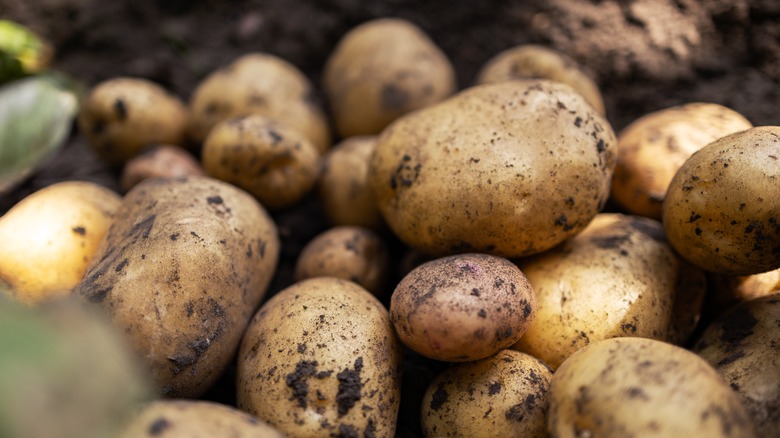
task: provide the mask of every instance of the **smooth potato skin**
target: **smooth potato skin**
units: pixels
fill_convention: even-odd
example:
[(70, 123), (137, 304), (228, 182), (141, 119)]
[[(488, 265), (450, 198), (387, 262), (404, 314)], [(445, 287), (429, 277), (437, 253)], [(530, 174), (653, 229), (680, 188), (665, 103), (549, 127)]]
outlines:
[(228, 184), (206, 177), (148, 180), (138, 185), (126, 195), (116, 214), (117, 218), (102, 243), (83, 280), (76, 289), (75, 295), (105, 312), (149, 368), (160, 393), (172, 397), (197, 397), (207, 390), (223, 372), (234, 356), (245, 328), (263, 296), (276, 267), (279, 251), (279, 243), (275, 224), (262, 207), (248, 194)]
[(199, 163), (191, 154), (181, 147), (173, 145), (159, 145), (148, 149), (126, 163), (123, 169), (120, 179), (120, 184), (123, 190), (127, 192), (143, 180), (153, 178), (191, 176), (202, 176), (206, 175)]

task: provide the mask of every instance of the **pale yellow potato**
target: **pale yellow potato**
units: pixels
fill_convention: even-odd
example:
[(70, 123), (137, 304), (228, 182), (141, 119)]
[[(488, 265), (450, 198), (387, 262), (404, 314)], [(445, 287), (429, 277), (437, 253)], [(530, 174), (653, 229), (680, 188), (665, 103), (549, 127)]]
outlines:
[(151, 178), (189, 176), (201, 176), (206, 175), (199, 163), (191, 154), (181, 147), (173, 145), (159, 145), (148, 149), (126, 163), (121, 174), (120, 181), (122, 189), (126, 192), (142, 181)]
[(48, 186), (26, 197), (0, 218), (0, 284), (4, 284), (14, 299), (31, 305), (53, 297), (68, 294), (82, 279), (101, 241), (113, 222), (115, 213), (121, 202), (121, 197), (109, 189), (91, 182), (81, 181), (66, 181)]

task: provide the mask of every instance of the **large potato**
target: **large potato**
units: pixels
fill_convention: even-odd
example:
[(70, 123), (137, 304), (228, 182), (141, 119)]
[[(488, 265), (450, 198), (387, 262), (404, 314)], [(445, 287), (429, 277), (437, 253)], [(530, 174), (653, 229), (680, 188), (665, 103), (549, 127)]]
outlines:
[(569, 86), (549, 81), (529, 80), (478, 86), (467, 90), (441, 103), (405, 116), (386, 128), (380, 136), (370, 166), (370, 183), (376, 195), (379, 208), (391, 229), (408, 245), (422, 252), (438, 255), (472, 251), (510, 257), (534, 254), (549, 249), (584, 229), (606, 202), (616, 157), (616, 141), (610, 125)]
[(208, 389), (220, 376), (234, 357), (244, 329), (263, 296), (276, 267), (279, 251), (279, 243), (275, 225), (263, 208), (248, 194), (228, 184), (206, 177), (186, 177), (174, 179), (151, 179), (138, 185), (126, 195), (116, 214), (117, 219), (109, 230), (76, 293), (83, 300), (101, 308), (124, 334), (151, 371), (160, 392), (171, 397), (196, 397)]

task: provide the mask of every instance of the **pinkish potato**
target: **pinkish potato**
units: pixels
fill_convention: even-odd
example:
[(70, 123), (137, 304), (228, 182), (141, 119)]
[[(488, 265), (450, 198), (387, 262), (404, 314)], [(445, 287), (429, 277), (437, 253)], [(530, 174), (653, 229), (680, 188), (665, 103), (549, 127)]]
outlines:
[(125, 164), (120, 180), (121, 188), (126, 192), (139, 183), (146, 179), (164, 177), (193, 176), (203, 176), (205, 173), (196, 159), (184, 149), (173, 145), (158, 145), (142, 153)]

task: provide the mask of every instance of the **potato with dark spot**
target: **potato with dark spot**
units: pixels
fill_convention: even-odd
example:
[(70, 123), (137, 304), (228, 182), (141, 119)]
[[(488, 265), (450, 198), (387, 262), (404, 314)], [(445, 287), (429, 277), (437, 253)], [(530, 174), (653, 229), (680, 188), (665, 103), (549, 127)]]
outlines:
[(690, 351), (659, 341), (640, 338), (612, 338), (589, 345), (570, 356), (553, 375), (548, 392), (548, 431), (551, 436), (563, 438), (598, 437), (655, 437), (748, 438), (757, 437), (754, 425), (739, 397), (720, 377), (708, 363)]
[(395, 335), (387, 311), (375, 297), (354, 282), (329, 277), (320, 277), (299, 282), (273, 296), (256, 314), (244, 336), (238, 358), (237, 397), (238, 407), (256, 416), (290, 437), (394, 437), (400, 399), (400, 377), (402, 362), (402, 348)]
[(711, 143), (692, 155), (681, 167), (670, 184), (663, 207), (663, 224), (671, 245), (686, 259), (705, 270), (730, 275), (750, 275), (780, 268), (780, 165), (780, 126), (764, 126), (754, 128), (724, 137)]
[(106, 313), (150, 370), (160, 393), (170, 397), (197, 397), (210, 388), (232, 361), (244, 330), (260, 302), (275, 271), (279, 254), (279, 241), (275, 224), (261, 205), (247, 193), (229, 184), (207, 177), (184, 177), (173, 179), (163, 178), (144, 181), (128, 193), (116, 213), (117, 217), (97, 251), (84, 279), (74, 292), (83, 302), (96, 306)]
[(201, 176), (206, 175), (199, 163), (191, 154), (181, 147), (173, 145), (158, 145), (148, 149), (126, 163), (123, 169), (120, 181), (122, 189), (126, 192), (142, 181), (152, 178), (190, 176)]
[(438, 259), (422, 264), (407, 274), (397, 286), (391, 298), (390, 313), (395, 329), (403, 343), (413, 350), (427, 357), (441, 361), (462, 362), (482, 359), (510, 346), (522, 337), (535, 317), (537, 305), (534, 291), (523, 273), (512, 262), (500, 257), (477, 253), (456, 255)]
[(458, 364), (445, 371), (432, 381), (422, 401), (422, 424), (424, 437), (517, 437), (540, 438), (546, 437), (547, 392), (553, 371), (540, 360), (524, 353), (511, 350), (503, 350), (494, 356), (475, 362)]

